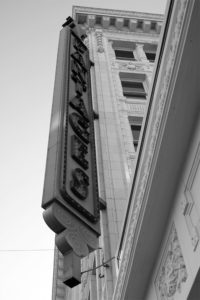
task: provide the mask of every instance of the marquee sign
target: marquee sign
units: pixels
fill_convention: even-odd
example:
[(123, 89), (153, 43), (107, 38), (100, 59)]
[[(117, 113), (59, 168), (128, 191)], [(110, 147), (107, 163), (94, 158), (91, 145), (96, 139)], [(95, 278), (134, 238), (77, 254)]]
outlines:
[(95, 248), (96, 241), (87, 240), (89, 235), (95, 239), (100, 235), (99, 217), (99, 203), (95, 151), (94, 128), (94, 117), (92, 105), (90, 69), (92, 64), (89, 58), (89, 51), (83, 42), (76, 25), (71, 18), (68, 18), (61, 32), (58, 53), (54, 94), (48, 150), (42, 207), (46, 210), (44, 213), (44, 218), (49, 227), (55, 232), (60, 234), (67, 229), (67, 246), (63, 248), (64, 242), (58, 238), (58, 246), (63, 254), (71, 247), (74, 251), (72, 242), (69, 236), (69, 231), (75, 228), (74, 236), (79, 236), (82, 240), (84, 234), (80, 233), (87, 231), (85, 243), (89, 245), (89, 249)]

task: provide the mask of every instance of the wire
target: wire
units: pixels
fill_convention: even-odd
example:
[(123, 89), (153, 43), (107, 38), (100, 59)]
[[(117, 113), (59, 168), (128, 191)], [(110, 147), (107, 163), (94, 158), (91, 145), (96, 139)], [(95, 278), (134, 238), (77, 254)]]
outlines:
[(106, 264), (115, 258), (116, 257), (113, 257), (104, 262), (100, 265), (94, 268), (89, 269), (81, 272), (81, 275), (87, 272), (95, 270), (103, 266), (104, 267), (108, 267), (110, 266)]
[(0, 252), (37, 252), (50, 251), (54, 251), (54, 249), (0, 249)]

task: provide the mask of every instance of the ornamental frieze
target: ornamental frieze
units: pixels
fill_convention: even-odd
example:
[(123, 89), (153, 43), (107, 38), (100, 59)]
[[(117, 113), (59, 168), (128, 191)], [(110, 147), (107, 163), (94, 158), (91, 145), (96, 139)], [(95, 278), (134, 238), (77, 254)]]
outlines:
[(149, 72), (153, 72), (153, 63), (151, 66), (148, 62), (145, 66), (144, 63), (140, 64), (135, 63), (137, 62), (126, 61), (128, 62), (122, 61), (113, 61), (111, 65), (112, 65), (113, 68), (123, 70), (138, 71)]

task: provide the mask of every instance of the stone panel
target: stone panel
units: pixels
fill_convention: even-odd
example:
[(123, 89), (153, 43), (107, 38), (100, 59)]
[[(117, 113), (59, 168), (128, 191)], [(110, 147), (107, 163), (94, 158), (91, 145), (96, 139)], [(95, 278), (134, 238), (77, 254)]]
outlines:
[(185, 263), (177, 233), (177, 232), (175, 227), (173, 223), (166, 246), (164, 251), (156, 278), (155, 283), (156, 290), (158, 299), (161, 300), (176, 300), (176, 293), (181, 293), (181, 288), (185, 281), (187, 280), (188, 274)]

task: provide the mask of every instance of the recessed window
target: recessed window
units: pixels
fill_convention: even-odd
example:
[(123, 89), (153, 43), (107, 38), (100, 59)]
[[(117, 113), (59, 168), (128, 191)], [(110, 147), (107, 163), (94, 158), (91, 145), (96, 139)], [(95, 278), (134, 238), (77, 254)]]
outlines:
[(83, 14), (77, 14), (78, 25), (79, 24), (85, 24), (87, 21), (87, 16)]
[(132, 134), (133, 139), (133, 143), (135, 150), (136, 152), (138, 147), (140, 135), (142, 124), (142, 119), (143, 121), (142, 117), (138, 117), (130, 116), (129, 119), (130, 126)]
[(126, 60), (135, 60), (133, 52), (134, 51), (122, 50), (115, 49), (115, 54), (117, 59)]
[(152, 52), (145, 52), (147, 58), (150, 62), (154, 62), (155, 61), (156, 53)]
[(146, 93), (143, 84), (144, 83), (139, 81), (125, 80), (121, 80), (122, 87), (123, 91), (123, 95), (126, 97), (131, 98), (135, 98), (146, 99)]
[(137, 25), (137, 29), (143, 29), (143, 21), (142, 20), (138, 20)]
[(152, 20), (150, 27), (151, 30), (155, 31), (156, 29), (156, 25), (157, 23), (153, 21)]
[(102, 16), (96, 16), (96, 23), (97, 25), (101, 25), (102, 23)]
[(115, 26), (116, 18), (111, 17), (110, 20), (110, 26)]
[(129, 26), (129, 19), (124, 19), (124, 23), (123, 26), (128, 28)]

